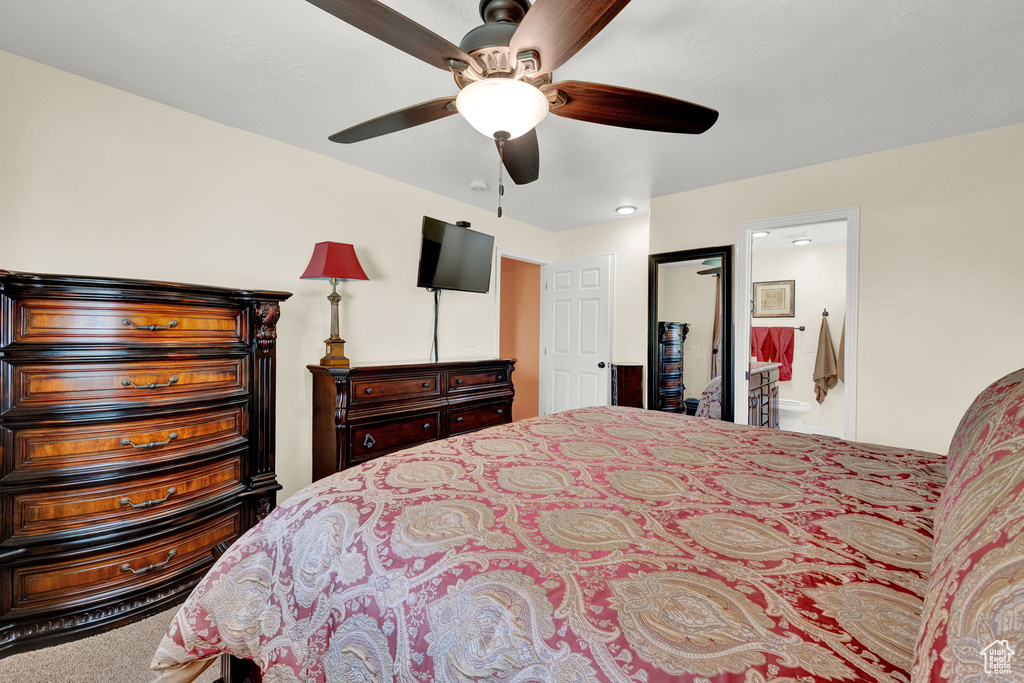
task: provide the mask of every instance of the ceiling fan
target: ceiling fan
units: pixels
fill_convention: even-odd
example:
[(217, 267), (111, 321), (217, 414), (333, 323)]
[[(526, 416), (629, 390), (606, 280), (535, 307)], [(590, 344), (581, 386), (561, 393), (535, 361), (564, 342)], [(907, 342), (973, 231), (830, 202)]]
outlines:
[(482, 133), (494, 139), (505, 168), (516, 184), (531, 183), (539, 177), (539, 151), (535, 126), (549, 111), (562, 117), (615, 126), (660, 132), (702, 134), (719, 118), (716, 110), (665, 96), (616, 86), (577, 81), (554, 82), (552, 73), (591, 40), (628, 4), (629, 0), (538, 0), (531, 6), (528, 0), (481, 0), (479, 8), (484, 24), (470, 30), (458, 47), (376, 0), (307, 0), (314, 5), (357, 28), (437, 68), (451, 71), (460, 90), (457, 96), (443, 97), (395, 111), (338, 132), (328, 138), (337, 143), (354, 143), (441, 119), (457, 112)]

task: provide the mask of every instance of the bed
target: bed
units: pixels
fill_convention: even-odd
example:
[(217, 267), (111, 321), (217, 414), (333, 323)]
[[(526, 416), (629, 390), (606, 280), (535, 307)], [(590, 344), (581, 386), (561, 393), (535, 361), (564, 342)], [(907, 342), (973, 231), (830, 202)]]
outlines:
[[(403, 451), (319, 480), (288, 500), (226, 552), (178, 612), (152, 663), (164, 681), (189, 681), (221, 653), (256, 661), (265, 681), (529, 681), (645, 683), (659, 681), (794, 683), (798, 681), (909, 681), (920, 641), (915, 680), (945, 680), (953, 669), (955, 602), (974, 593), (959, 590), (964, 562), (983, 562), (988, 552), (1021, 540), (1010, 535), (983, 548), (957, 546), (992, 510), (975, 504), (967, 517), (944, 497), (946, 456), (621, 407), (583, 409), (521, 421)], [(957, 431), (957, 476), (977, 478), (979, 463), (1011, 460), (1018, 485), (1023, 480), (1024, 370), (981, 396)], [(953, 517), (942, 560), (954, 568), (938, 579), (931, 572), (937, 505), (941, 521)], [(1003, 484), (993, 509), (1024, 520), (1019, 491)], [(986, 445), (999, 432), (1018, 445), (993, 452)], [(960, 501), (972, 485), (953, 481)], [(980, 672), (980, 653), (962, 671)], [(1009, 418), (994, 408), (1014, 404)]]

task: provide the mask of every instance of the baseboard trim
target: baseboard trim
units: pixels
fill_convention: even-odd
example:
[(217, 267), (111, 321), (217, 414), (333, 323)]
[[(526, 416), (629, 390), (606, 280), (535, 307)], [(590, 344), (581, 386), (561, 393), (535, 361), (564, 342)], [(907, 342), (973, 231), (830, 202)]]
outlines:
[(837, 429), (809, 426), (804, 425), (802, 428), (803, 433), (826, 436), (837, 438), (843, 438), (844, 434), (842, 429)]

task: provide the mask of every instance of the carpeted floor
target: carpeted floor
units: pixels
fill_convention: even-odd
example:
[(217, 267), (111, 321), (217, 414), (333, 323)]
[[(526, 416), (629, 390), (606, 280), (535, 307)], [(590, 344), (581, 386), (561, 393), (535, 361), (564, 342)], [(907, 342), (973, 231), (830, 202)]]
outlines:
[[(136, 623), (94, 636), (39, 650), (10, 656), (0, 659), (0, 683), (146, 683), (155, 678), (155, 673), (149, 669), (150, 662), (176, 611), (176, 607)], [(211, 683), (219, 677), (220, 667), (215, 663), (196, 680), (200, 683)]]

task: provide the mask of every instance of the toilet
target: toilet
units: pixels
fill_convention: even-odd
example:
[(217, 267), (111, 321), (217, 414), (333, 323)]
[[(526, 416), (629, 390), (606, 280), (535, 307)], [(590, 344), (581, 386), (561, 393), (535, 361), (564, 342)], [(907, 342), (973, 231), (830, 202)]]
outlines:
[(809, 403), (803, 401), (788, 399), (778, 399), (779, 419), (779, 428), (785, 430), (800, 432), (806, 432), (807, 430), (803, 423), (803, 416), (810, 412), (811, 407)]

